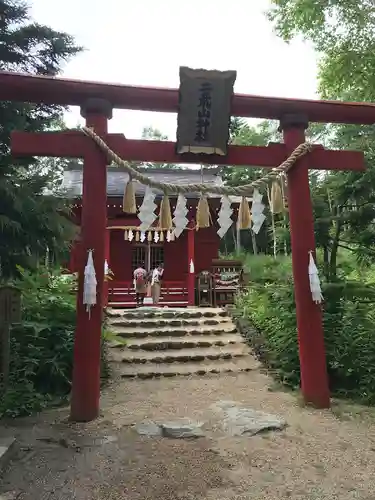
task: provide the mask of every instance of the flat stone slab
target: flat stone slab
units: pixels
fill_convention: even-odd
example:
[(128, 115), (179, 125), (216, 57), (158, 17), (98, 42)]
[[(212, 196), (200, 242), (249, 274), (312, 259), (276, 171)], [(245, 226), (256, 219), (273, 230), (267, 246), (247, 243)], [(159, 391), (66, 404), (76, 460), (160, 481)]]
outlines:
[(7, 438), (0, 438), (0, 470), (5, 467), (8, 463), (11, 457), (14, 450), (15, 438), (11, 437)]
[(158, 423), (151, 421), (144, 421), (136, 425), (135, 428), (138, 434), (150, 437), (163, 437), (175, 439), (187, 439), (203, 437), (204, 433), (202, 429), (204, 422), (197, 422), (186, 418), (182, 418), (175, 421), (162, 422)]
[(201, 427), (205, 424), (202, 422), (198, 422), (190, 420), (185, 418), (174, 421), (165, 422), (161, 424), (162, 434), (165, 437), (180, 439), (196, 438), (203, 437), (204, 433)]
[(238, 403), (231, 401), (220, 401), (211, 407), (213, 409), (223, 413), (222, 425), (224, 432), (232, 436), (242, 436), (244, 435), (253, 436), (261, 432), (283, 430), (287, 425), (285, 420), (278, 416), (262, 412), (249, 408), (238, 407)]
[(152, 421), (143, 421), (135, 426), (135, 430), (136, 430), (138, 434), (143, 435), (150, 437), (162, 436), (162, 431), (161, 426)]

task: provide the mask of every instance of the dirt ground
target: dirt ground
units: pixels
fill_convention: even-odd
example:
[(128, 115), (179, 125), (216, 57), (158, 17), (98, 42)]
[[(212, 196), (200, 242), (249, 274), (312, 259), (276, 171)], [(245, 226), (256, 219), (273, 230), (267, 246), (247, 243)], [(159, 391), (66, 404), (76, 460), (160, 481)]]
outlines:
[[(18, 500), (98, 500), (120, 499), (137, 500), (206, 500), (348, 499), (375, 500), (375, 421), (371, 412), (363, 408), (339, 405), (332, 411), (318, 411), (300, 407), (296, 395), (274, 390), (271, 379), (258, 371), (243, 374), (139, 381), (114, 382), (104, 392), (102, 399), (102, 417), (86, 426), (67, 423), (68, 409), (62, 409), (45, 413), (38, 417), (18, 421), (16, 425), (0, 427), (0, 435), (15, 435), (19, 441), (17, 454), (1, 479), (0, 494), (12, 491)], [(287, 420), (288, 427), (280, 432), (268, 432), (254, 436), (230, 437), (221, 430), (217, 414), (209, 407), (220, 400), (233, 400), (244, 406), (278, 415)], [(204, 422), (205, 437), (191, 440), (176, 440), (138, 435), (132, 425), (147, 419), (172, 419), (186, 417)]]

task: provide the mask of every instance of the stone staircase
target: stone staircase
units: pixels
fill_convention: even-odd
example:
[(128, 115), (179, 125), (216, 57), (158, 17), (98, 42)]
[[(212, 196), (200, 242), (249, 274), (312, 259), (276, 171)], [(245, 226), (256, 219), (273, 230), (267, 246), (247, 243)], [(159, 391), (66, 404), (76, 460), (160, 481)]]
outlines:
[(119, 338), (110, 342), (110, 360), (116, 373), (122, 377), (135, 378), (169, 377), (174, 376), (213, 373), (249, 371), (258, 368), (259, 364), (254, 358), (244, 338), (238, 333), (234, 324), (225, 309), (215, 308), (201, 308), (171, 309), (142, 308), (130, 310), (107, 309), (107, 328)]

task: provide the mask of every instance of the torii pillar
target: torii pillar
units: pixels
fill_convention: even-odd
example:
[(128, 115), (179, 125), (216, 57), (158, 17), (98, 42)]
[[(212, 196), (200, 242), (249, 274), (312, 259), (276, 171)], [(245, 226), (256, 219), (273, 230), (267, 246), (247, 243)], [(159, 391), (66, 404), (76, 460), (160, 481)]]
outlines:
[[(308, 271), (309, 259), (309, 252), (312, 251), (315, 259), (315, 244), (313, 211), (309, 183), (309, 155), (307, 154), (299, 159), (296, 164), (287, 172), (288, 192), (288, 203), (291, 235), (292, 261), (296, 310), (302, 393), (305, 401), (313, 404), (318, 408), (328, 408), (330, 404), (330, 396), (324, 342), (324, 335), (321, 305), (313, 302), (311, 294)], [(305, 131), (308, 127), (308, 119), (302, 115), (285, 115), (280, 121), (279, 130), (283, 132), (284, 142), (288, 156), (299, 145), (306, 141)]]
[(187, 266), (187, 279), (188, 301), (188, 306), (194, 306), (195, 304), (195, 255), (195, 231), (196, 233), (195, 224), (194, 220), (190, 222), (187, 228), (187, 255), (188, 259)]
[[(81, 227), (82, 241), (78, 258), (79, 262), (76, 329), (75, 333), (73, 374), (71, 404), (71, 419), (80, 422), (90, 421), (96, 418), (99, 414), (102, 319), (102, 307), (104, 299), (104, 264), (106, 256), (107, 210), (107, 158), (93, 144), (85, 150), (84, 158)], [(94, 129), (97, 134), (105, 136), (108, 132), (107, 120), (112, 118), (112, 107), (107, 101), (100, 99), (89, 99), (81, 108), (81, 114), (86, 120), (86, 126)], [(89, 249), (92, 249), (97, 282), (97, 304), (92, 308), (89, 316), (83, 303), (84, 274), (83, 272)]]

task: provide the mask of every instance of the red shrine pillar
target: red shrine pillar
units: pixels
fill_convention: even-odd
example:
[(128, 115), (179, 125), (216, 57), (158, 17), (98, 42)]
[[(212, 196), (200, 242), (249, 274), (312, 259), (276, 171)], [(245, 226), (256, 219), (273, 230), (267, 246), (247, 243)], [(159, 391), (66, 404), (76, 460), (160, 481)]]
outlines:
[[(328, 408), (330, 404), (330, 398), (324, 342), (324, 334), (322, 320), (322, 310), (320, 305), (313, 302), (311, 295), (308, 272), (309, 258), (309, 251), (313, 251), (315, 256), (315, 245), (313, 211), (309, 183), (309, 159), (307, 155), (297, 161), (287, 174), (288, 190), (288, 200), (291, 236), (292, 256), (298, 336), (301, 377), (301, 388), (305, 402), (313, 405), (318, 408)], [(287, 115), (280, 121), (280, 128), (283, 132), (284, 141), (289, 155), (299, 144), (306, 142), (305, 131), (308, 127), (308, 122), (305, 117), (296, 115)]]
[[(84, 156), (81, 231), (82, 243), (78, 263), (79, 277), (78, 281), (77, 314), (74, 349), (73, 383), (72, 388), (71, 413), (71, 419), (75, 421), (90, 421), (99, 416), (101, 338), (104, 271), (106, 229), (107, 223), (107, 158), (93, 142), (89, 152)], [(81, 109), (81, 115), (86, 119), (86, 127), (93, 127), (98, 136), (107, 134), (107, 120), (112, 117), (112, 107), (107, 101), (100, 99), (89, 99)], [(84, 269), (90, 248), (92, 249), (97, 281), (97, 303), (91, 310), (90, 316), (86, 311), (86, 307), (83, 302)]]
[(192, 227), (189, 227), (187, 231), (188, 247), (188, 276), (187, 280), (188, 294), (188, 306), (195, 306), (195, 224), (191, 224)]

